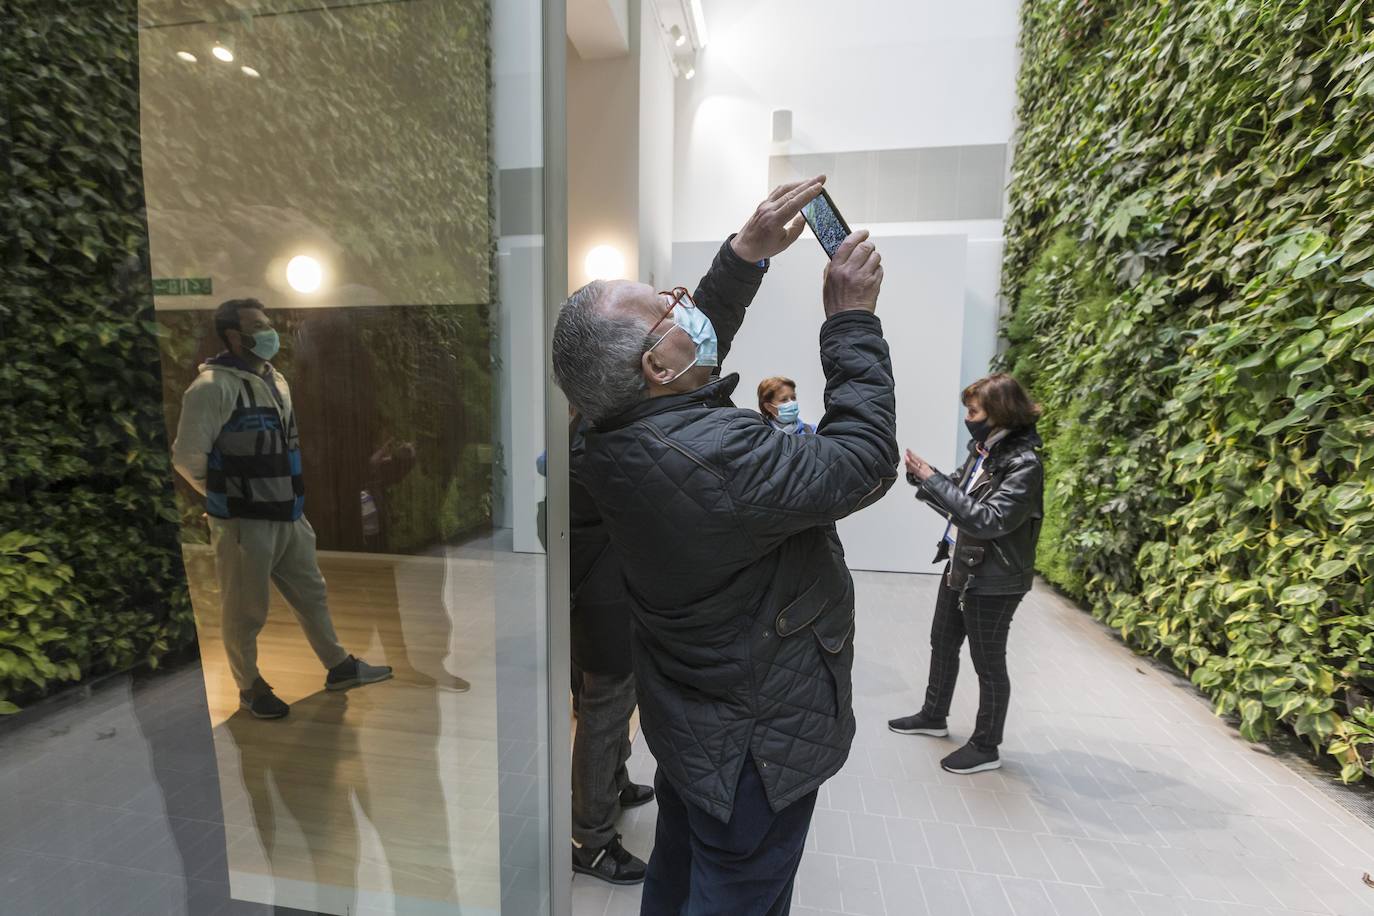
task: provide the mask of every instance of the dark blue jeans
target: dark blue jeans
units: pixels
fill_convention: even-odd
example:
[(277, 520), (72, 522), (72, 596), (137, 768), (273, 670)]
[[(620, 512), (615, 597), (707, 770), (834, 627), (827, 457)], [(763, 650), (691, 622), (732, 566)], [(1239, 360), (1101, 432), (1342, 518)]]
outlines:
[(790, 910), (792, 890), (817, 797), (814, 791), (776, 814), (771, 810), (752, 757), (747, 757), (742, 767), (731, 820), (725, 825), (680, 796), (660, 773), (655, 778), (658, 807), (656, 837), (641, 898), (641, 916), (786, 916)]

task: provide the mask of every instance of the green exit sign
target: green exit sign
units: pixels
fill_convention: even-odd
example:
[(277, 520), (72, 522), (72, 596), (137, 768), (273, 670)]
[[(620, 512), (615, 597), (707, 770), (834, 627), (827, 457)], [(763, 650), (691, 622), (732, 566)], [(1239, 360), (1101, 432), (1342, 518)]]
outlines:
[(153, 293), (157, 296), (173, 296), (212, 295), (212, 282), (211, 278), (154, 278), (153, 283)]

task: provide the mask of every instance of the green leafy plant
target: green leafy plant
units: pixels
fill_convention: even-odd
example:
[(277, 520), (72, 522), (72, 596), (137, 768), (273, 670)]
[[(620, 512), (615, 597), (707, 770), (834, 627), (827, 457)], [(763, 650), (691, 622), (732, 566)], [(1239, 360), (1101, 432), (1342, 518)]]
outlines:
[(4, 6), (0, 47), (0, 157), (0, 218), (8, 248), (0, 265), (0, 336), (7, 342), (0, 366), (0, 632), (0, 711), (8, 712), (64, 682), (157, 659), (194, 636), (181, 561), (163, 423), (157, 340), (149, 291), (139, 139), (136, 2), (66, 4), (59, 10), (33, 0), (19, 0)]
[(1011, 193), (1004, 291), (1010, 304), (1005, 362), (1046, 406), (1047, 518), (1038, 566), (1050, 581), (1087, 603), (1134, 647), (1167, 658), (1213, 698), (1218, 712), (1238, 716), (1242, 735), (1259, 740), (1281, 723), (1338, 759), (1345, 780), (1359, 779), (1374, 745), (1374, 715), (1346, 700), (1350, 690), (1374, 683), (1374, 305), (1374, 26), (1357, 0), (1141, 4), (1034, 2), (1023, 6), (1020, 130)]

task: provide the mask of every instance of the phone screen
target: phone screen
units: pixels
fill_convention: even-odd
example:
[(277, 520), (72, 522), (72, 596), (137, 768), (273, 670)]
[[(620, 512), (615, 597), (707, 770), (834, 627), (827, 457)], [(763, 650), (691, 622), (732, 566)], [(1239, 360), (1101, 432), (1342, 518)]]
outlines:
[(822, 190), (821, 194), (802, 209), (802, 214), (827, 255), (832, 258), (851, 231), (826, 191)]

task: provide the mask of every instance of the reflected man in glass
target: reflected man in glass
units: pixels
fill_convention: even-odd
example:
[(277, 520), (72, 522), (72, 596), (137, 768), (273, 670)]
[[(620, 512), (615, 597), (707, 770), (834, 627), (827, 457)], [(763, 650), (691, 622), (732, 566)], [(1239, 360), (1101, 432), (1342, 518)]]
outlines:
[(214, 313), (215, 330), (227, 350), (205, 362), (184, 396), (173, 453), (174, 467), (205, 499), (222, 599), (222, 633), (230, 668), (239, 689), (241, 706), (260, 719), (283, 718), (290, 710), (257, 671), (257, 638), (267, 619), (271, 584), (275, 585), (291, 606), (316, 656), (327, 670), (326, 689), (341, 690), (390, 678), (391, 668), (370, 665), (348, 653), (339, 643), (329, 612), (325, 582), (317, 562), (314, 531), (304, 516), (304, 488), (298, 435), (287, 380), (269, 364), (280, 348), (280, 340), (260, 300), (236, 299), (223, 302)]

